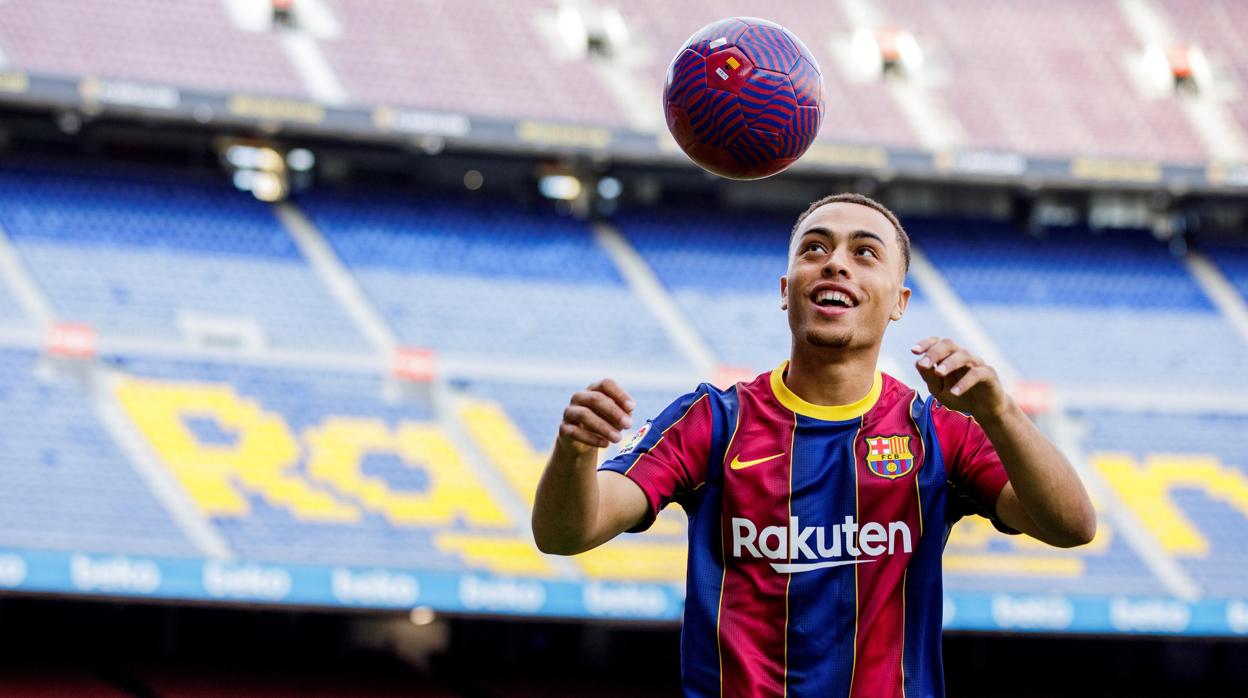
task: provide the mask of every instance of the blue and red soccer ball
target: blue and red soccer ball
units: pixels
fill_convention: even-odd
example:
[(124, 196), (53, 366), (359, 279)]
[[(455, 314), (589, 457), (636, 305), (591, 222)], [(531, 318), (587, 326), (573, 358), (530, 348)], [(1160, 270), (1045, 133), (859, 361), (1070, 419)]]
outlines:
[(755, 18), (729, 18), (707, 25), (692, 36), (679, 51), (668, 69), (663, 101), (668, 127), (678, 144), (694, 162), (714, 174), (733, 179), (756, 179), (773, 175), (788, 167), (806, 151), (819, 131), (823, 115), (822, 78), (818, 65), (808, 49), (795, 35), (775, 23)]

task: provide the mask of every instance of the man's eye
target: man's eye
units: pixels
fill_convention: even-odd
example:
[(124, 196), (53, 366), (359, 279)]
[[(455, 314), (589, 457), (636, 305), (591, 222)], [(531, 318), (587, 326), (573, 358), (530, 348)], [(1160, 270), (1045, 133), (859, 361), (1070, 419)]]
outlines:
[(822, 243), (816, 242), (810, 242), (805, 246), (804, 250), (805, 252), (816, 251), (826, 251), (826, 247)]
[(869, 247), (862, 247), (858, 249), (857, 253), (861, 255), (861, 254), (865, 253), (873, 257), (878, 258), (878, 254), (873, 248)]

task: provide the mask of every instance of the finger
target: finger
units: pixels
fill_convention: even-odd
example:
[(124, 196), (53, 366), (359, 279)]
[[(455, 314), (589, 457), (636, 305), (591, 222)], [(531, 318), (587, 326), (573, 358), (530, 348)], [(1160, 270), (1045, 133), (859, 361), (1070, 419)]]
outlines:
[(990, 374), (989, 368), (982, 366), (969, 368), (957, 381), (950, 390), (950, 393), (955, 396), (964, 394), (976, 385), (985, 381)]
[(592, 391), (582, 391), (573, 396), (572, 404), (588, 407), (596, 414), (618, 429), (628, 428), (631, 424), (631, 419), (626, 411), (614, 400), (605, 393)]
[(958, 369), (967, 366), (973, 366), (978, 365), (977, 358), (964, 349), (958, 349), (938, 363), (933, 368), (939, 375), (948, 376)]
[(607, 378), (590, 386), (589, 390), (596, 390), (606, 394), (625, 410), (630, 413), (635, 407), (635, 402), (628, 393), (621, 388), (614, 380)]
[(578, 425), (565, 422), (559, 428), (560, 437), (581, 444), (597, 448), (607, 448), (610, 444), (609, 440), (602, 436), (590, 432)]
[(911, 347), (912, 353), (921, 354), (927, 351), (932, 346), (941, 340), (939, 336), (930, 336), (921, 340)]
[(915, 365), (921, 378), (927, 386), (929, 394), (935, 395), (943, 389), (943, 381), (941, 376), (937, 375), (931, 367), (922, 365), (923, 359), (922, 357)]
[(564, 418), (565, 422), (578, 425), (590, 432), (606, 438), (613, 442), (618, 442), (621, 437), (620, 431), (613, 427), (605, 420), (587, 407), (578, 405), (571, 405), (565, 409)]
[(933, 367), (959, 349), (958, 345), (951, 339), (946, 338), (941, 340), (928, 349), (926, 353), (920, 358), (920, 362), (926, 367)]

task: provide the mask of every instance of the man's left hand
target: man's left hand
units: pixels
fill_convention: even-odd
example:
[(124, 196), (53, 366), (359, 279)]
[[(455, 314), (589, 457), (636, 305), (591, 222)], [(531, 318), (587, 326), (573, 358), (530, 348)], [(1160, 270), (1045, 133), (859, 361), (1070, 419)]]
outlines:
[(940, 403), (953, 410), (969, 413), (979, 422), (999, 418), (1009, 409), (1012, 399), (1005, 390), (996, 371), (985, 363), (982, 358), (972, 354), (952, 340), (933, 336), (922, 340), (912, 347), (911, 351), (919, 357), (915, 365), (930, 392)]

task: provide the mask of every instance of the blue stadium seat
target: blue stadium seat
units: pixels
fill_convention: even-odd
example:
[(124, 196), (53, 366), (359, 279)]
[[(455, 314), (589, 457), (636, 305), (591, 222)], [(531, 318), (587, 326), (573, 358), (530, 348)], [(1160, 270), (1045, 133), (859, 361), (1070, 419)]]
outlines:
[[(1074, 414), (1087, 426), (1085, 450), (1095, 462), (1100, 454), (1124, 453), (1133, 458), (1136, 467), (1144, 468), (1160, 459), (1171, 461), (1182, 478), (1167, 488), (1168, 496), (1207, 542), (1207, 553), (1177, 552), (1173, 555), (1209, 594), (1217, 596), (1241, 596), (1248, 592), (1243, 571), (1248, 565), (1248, 494), (1228, 488), (1225, 481), (1214, 480), (1207, 474), (1195, 479), (1186, 474), (1203, 472), (1207, 467), (1201, 459), (1213, 458), (1226, 473), (1237, 473), (1241, 481), (1248, 481), (1248, 457), (1243, 448), (1241, 435), (1248, 432), (1248, 414), (1080, 411)], [(1157, 515), (1145, 512), (1142, 516), (1146, 523)]]
[(195, 555), (198, 551), (184, 535), (98, 421), (88, 391), (57, 372), (37, 370), (38, 355), (32, 351), (0, 349), (0, 443), (5, 447), (0, 465), (0, 546), (25, 548), (137, 554)]
[(104, 337), (179, 340), (179, 314), (248, 320), (258, 323), (270, 344), (279, 348), (366, 352), (366, 343), (304, 261), (268, 207), (218, 181), (144, 170), (71, 171), (13, 167), (0, 170), (0, 225), (10, 235), (23, 260), (63, 319), (92, 323)]
[(32, 324), (17, 301), (10, 293), (6, 286), (0, 284), (0, 328), (17, 327), (26, 327)]
[(1248, 387), (1248, 346), (1228, 326), (1181, 264), (1145, 231), (1050, 230), (1040, 239), (1028, 237), (1007, 224), (978, 221), (930, 220), (911, 222), (913, 236), (1025, 378), (1076, 388), (1191, 389), (1227, 390)]
[(523, 207), (499, 201), (465, 201), (355, 193), (319, 193), (301, 202), (405, 344), (433, 348), (455, 357), (569, 364), (615, 365), (673, 370), (689, 367), (656, 320), (626, 286), (607, 255), (598, 247), (586, 225), (542, 207)]

